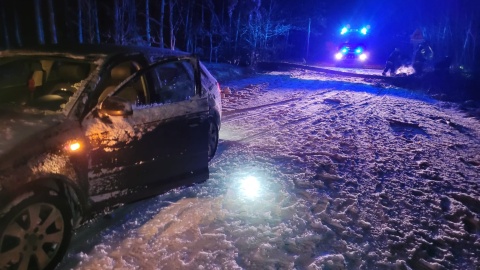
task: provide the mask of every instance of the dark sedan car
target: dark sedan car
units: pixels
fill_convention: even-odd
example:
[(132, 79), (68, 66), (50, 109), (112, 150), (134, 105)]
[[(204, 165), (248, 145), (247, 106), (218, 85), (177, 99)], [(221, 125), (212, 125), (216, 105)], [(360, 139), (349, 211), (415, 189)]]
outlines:
[(59, 48), (44, 50), (0, 51), (0, 269), (47, 269), (55, 267), (65, 253), (73, 230), (92, 215), (105, 208), (154, 195), (173, 187), (206, 180), (208, 176), (208, 161), (214, 156), (217, 146), (221, 115), (220, 91), (218, 83), (199, 60), (186, 53), (162, 49), (110, 46), (106, 47), (82, 47), (66, 51)]

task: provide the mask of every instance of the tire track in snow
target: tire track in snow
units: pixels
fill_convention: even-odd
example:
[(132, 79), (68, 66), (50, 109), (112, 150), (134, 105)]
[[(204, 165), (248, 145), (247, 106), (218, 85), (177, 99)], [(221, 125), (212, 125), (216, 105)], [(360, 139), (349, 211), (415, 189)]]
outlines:
[[(326, 104), (325, 100), (340, 96), (342, 96), (342, 92), (338, 92), (330, 90), (312, 94), (304, 97), (285, 100), (278, 102), (263, 105), (242, 109), (235, 110), (228, 113), (226, 119), (222, 117), (222, 122), (229, 123), (227, 122), (238, 121), (247, 118), (257, 117), (263, 115), (275, 115), (284, 108), (277, 105), (285, 105), (292, 102), (297, 101), (304, 106), (297, 111), (315, 111), (298, 118), (294, 119), (282, 124), (278, 124), (276, 128), (278, 128), (282, 129), (292, 125), (299, 124), (317, 117), (323, 120), (324, 115), (333, 111), (337, 111), (356, 106), (361, 106), (373, 98), (373, 96), (369, 96), (363, 99), (356, 101), (356, 103), (349, 103), (339, 106), (328, 107), (322, 111), (311, 110), (311, 106), (322, 105)], [(266, 129), (238, 140), (245, 142), (259, 137), (268, 133), (275, 132), (275, 128), (268, 128)], [(316, 119), (311, 123), (315, 124), (318, 119)], [(271, 109), (266, 111), (262, 109)], [(261, 109), (263, 111), (256, 111)], [(306, 103), (305, 100), (309, 100)]]
[[(323, 95), (329, 92), (330, 91), (324, 91), (320, 93), (316, 93), (306, 96), (308, 97), (301, 97), (288, 99), (266, 104), (245, 108), (232, 110), (230, 111), (224, 112), (222, 118), (222, 122), (227, 122), (234, 121), (247, 117), (252, 116), (252, 114), (246, 115), (243, 114), (258, 110), (271, 107), (275, 107), (279, 105), (283, 105), (297, 101), (301, 101), (312, 96), (316, 96)], [(260, 112), (255, 115), (263, 114)]]

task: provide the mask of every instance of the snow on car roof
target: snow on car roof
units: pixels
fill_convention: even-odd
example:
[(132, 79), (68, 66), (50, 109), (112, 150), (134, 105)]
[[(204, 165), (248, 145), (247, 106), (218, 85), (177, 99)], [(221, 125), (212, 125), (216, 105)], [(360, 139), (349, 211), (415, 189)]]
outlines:
[(53, 45), (14, 49), (2, 51), (0, 51), (0, 57), (17, 56), (41, 55), (56, 56), (61, 56), (79, 60), (94, 57), (94, 58), (111, 56), (121, 54), (128, 54), (143, 53), (148, 55), (167, 56), (183, 56), (190, 55), (189, 53), (181, 51), (162, 48), (139, 46), (127, 46), (108, 44), (101, 44), (99, 45), (86, 45), (64, 46), (51, 46)]

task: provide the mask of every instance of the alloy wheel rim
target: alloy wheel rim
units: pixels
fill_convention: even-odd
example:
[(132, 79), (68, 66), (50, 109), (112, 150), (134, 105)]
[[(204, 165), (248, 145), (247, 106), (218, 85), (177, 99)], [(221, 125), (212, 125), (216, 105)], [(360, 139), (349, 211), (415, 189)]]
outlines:
[(58, 208), (51, 204), (47, 203), (34, 203), (21, 210), (13, 219), (11, 219), (0, 236), (0, 269), (43, 269), (51, 262), (57, 253), (63, 240), (65, 228), (64, 220), (62, 214)]

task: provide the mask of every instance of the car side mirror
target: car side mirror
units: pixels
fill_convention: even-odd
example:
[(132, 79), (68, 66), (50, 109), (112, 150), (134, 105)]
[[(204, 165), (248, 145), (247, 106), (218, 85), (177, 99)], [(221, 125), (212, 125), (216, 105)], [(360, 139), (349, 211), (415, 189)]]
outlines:
[(132, 106), (130, 102), (120, 97), (112, 96), (111, 96), (107, 98), (102, 102), (98, 111), (100, 115), (119, 116), (125, 116), (132, 115), (133, 113)]

